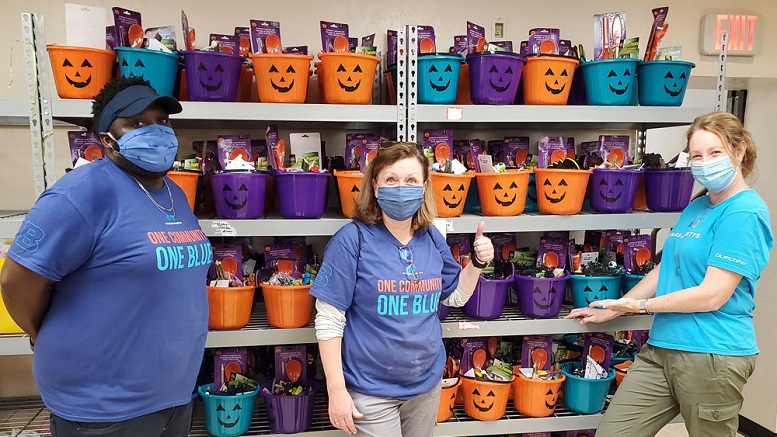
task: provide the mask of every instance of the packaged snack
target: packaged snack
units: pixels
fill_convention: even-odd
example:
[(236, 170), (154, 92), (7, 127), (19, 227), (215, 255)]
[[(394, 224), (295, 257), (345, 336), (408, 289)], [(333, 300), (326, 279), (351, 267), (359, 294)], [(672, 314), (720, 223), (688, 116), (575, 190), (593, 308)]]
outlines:
[(541, 238), (538, 247), (537, 262), (536, 267), (540, 269), (557, 269), (555, 268), (565, 269), (566, 267), (568, 239), (558, 238)]
[(220, 34), (211, 33), (209, 36), (209, 46), (214, 48), (214, 43), (218, 45), (219, 51), (225, 53), (236, 54), (238, 51), (237, 41), (235, 39), (234, 35)]
[(509, 168), (521, 167), (525, 163), (529, 153), (529, 137), (505, 137), (504, 140), (503, 154), (505, 159), (504, 163)]
[(449, 129), (442, 130), (434, 130), (424, 131), (423, 138), (423, 145), (424, 153), (429, 161), (430, 165), (443, 159), (450, 161), (454, 158), (453, 153), (453, 131)]
[(71, 155), (71, 161), (74, 166), (80, 157), (90, 162), (103, 158), (104, 154), (103, 150), (103, 146), (98, 134), (90, 131), (69, 131), (67, 132)]
[[(282, 46), (281, 42), (280, 23), (276, 21), (257, 20), (251, 19), (250, 21), (251, 49), (253, 53), (260, 54), (268, 53), (268, 45), (270, 50), (280, 50)], [(268, 36), (270, 40), (268, 44)]]
[(250, 135), (244, 134), (242, 135), (220, 135), (217, 137), (218, 157), (221, 168), (224, 169), (233, 160), (239, 157), (248, 162), (250, 161), (251, 153), (251, 148)]
[(128, 33), (129, 28), (134, 25), (142, 27), (141, 15), (140, 12), (132, 11), (124, 8), (114, 7), (112, 9), (114, 20), (114, 26), (116, 46), (123, 47), (127, 47), (131, 46)]
[(471, 54), (479, 52), (482, 45), (486, 43), (485, 34), (485, 28), (483, 27), (468, 21), (467, 24), (467, 53)]
[(613, 348), (614, 339), (612, 335), (601, 333), (593, 333), (590, 332), (583, 334), (583, 348), (581, 362), (585, 364), (589, 355), (599, 364), (605, 369), (609, 369)]
[(550, 336), (535, 335), (533, 336), (523, 336), (522, 349), (521, 368), (533, 368), (536, 363), (537, 370), (549, 370), (553, 362), (553, 342)]
[(260, 139), (250, 140), (251, 148), (251, 162), (253, 162), (257, 170), (262, 171), (268, 171), (268, 153), (266, 140)]
[(567, 149), (567, 145), (564, 137), (557, 137), (545, 136), (538, 139), (538, 168), (546, 168), (553, 163), (566, 158)]
[[(320, 31), (323, 50), (325, 52), (334, 52), (336, 47), (335, 40), (339, 38), (344, 38), (347, 40), (349, 37), (349, 28), (348, 24), (320, 21)], [(348, 46), (350, 47), (350, 42), (348, 42)]]
[(553, 28), (534, 28), (536, 29), (529, 29), (528, 46), (529, 53), (536, 54), (559, 54), (560, 30)]
[[(274, 347), (275, 381), (290, 381), (290, 375), (297, 378), (296, 383), (306, 388), (308, 379), (307, 370), (307, 356), (306, 345), (302, 344), (297, 345), (279, 346)], [(290, 361), (297, 361), (299, 364), (294, 363), (289, 367)]]
[(599, 135), (600, 151), (600, 155), (603, 160), (618, 167), (621, 167), (630, 163), (631, 162), (631, 158), (629, 154), (630, 142), (630, 137), (625, 135), (621, 136), (609, 135)]
[(216, 349), (214, 356), (214, 385), (217, 389), (231, 380), (231, 375), (234, 373), (246, 376), (248, 369), (247, 360), (248, 352), (244, 346), (238, 348), (222, 348)]
[(493, 41), (492, 44), (493, 44), (504, 49), (509, 52), (513, 52), (513, 45), (512, 41), (507, 40), (505, 41)]

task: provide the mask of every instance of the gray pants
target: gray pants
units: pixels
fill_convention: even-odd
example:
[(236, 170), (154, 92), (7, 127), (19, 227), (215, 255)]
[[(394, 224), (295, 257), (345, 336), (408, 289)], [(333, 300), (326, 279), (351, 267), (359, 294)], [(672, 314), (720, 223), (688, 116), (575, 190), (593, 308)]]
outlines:
[(50, 427), (52, 437), (75, 437), (94, 436), (117, 437), (187, 437), (189, 433), (189, 428), (192, 414), (191, 403), (167, 409), (119, 422), (73, 422), (51, 414)]
[(433, 435), (436, 422), (436, 416), (441, 390), (441, 382), (430, 391), (408, 400), (370, 396), (350, 391), (355, 407), (365, 417), (353, 420), (357, 429), (357, 436), (368, 437), (429, 437)]
[(602, 437), (632, 437), (653, 436), (679, 413), (683, 418), (690, 437), (721, 437), (736, 436), (741, 406), (743, 401), (742, 389), (755, 368), (756, 356), (731, 356), (670, 350), (646, 345), (637, 356), (626, 377), (619, 387), (598, 428), (596, 435)]

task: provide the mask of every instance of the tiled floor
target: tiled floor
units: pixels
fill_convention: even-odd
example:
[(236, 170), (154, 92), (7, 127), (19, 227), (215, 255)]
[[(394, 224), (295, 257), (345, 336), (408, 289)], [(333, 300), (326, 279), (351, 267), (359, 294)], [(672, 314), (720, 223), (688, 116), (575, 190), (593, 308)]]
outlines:
[[(659, 432), (655, 437), (688, 437), (689, 434), (685, 428), (684, 424), (680, 423), (676, 423), (668, 425)], [(742, 433), (737, 436), (743, 437)]]

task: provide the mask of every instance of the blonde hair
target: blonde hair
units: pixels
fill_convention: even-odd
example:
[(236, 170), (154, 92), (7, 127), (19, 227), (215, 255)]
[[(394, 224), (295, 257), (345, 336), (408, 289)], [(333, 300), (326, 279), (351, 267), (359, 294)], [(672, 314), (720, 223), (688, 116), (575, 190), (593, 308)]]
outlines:
[(741, 143), (745, 143), (745, 152), (740, 165), (741, 170), (744, 177), (748, 177), (754, 168), (757, 155), (755, 143), (750, 132), (746, 129), (738, 118), (732, 114), (727, 112), (711, 112), (697, 117), (687, 131), (687, 147), (689, 147), (690, 139), (696, 131), (703, 130), (712, 133), (718, 137), (724, 145), (730, 157), (736, 162), (735, 148)]
[(417, 144), (402, 142), (390, 142), (381, 144), (376, 155), (370, 162), (365, 171), (360, 194), (356, 201), (353, 215), (353, 219), (366, 224), (374, 224), (382, 221), (382, 210), (378, 204), (373, 185), (382, 170), (403, 159), (412, 158), (416, 159), (421, 166), (423, 173), (423, 183), (425, 184), (423, 204), (413, 216), (411, 226), (414, 231), (432, 225), (436, 214), (436, 210), (431, 190), (429, 164), (427, 159)]

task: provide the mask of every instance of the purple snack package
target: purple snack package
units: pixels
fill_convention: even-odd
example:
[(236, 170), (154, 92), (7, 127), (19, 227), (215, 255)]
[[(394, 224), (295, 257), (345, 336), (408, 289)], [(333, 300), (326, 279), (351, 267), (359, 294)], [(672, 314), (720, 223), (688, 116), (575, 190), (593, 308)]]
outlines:
[(116, 25), (112, 26), (106, 26), (106, 43), (108, 47), (112, 50), (118, 45), (118, 41), (116, 35)]
[(513, 45), (512, 41), (508, 40), (504, 40), (506, 41), (494, 41), (491, 43), (502, 48), (509, 52), (513, 52)]
[(270, 167), (274, 170), (279, 170), (279, 167), (276, 156), (279, 151), (277, 151), (278, 144), (280, 140), (279, 133), (276, 125), (269, 125), (266, 130), (265, 135), (266, 145), (267, 145), (269, 157), (268, 156)]
[(374, 46), (375, 44), (375, 39), (376, 35), (377, 34), (373, 33), (372, 34), (365, 36), (361, 38), (361, 46)]
[(430, 40), (435, 48), (434, 52), (436, 52), (436, 45), (435, 32), (433, 26), (423, 25), (417, 26), (418, 44), (418, 53), (421, 53), (422, 43), (427, 40)]
[(629, 153), (630, 137), (626, 135), (622, 136), (606, 135), (599, 135), (600, 151), (600, 155), (603, 160), (607, 162), (614, 163), (617, 161), (618, 166), (622, 166), (628, 164), (631, 160)]
[(467, 156), (470, 152), (469, 140), (455, 140), (453, 146), (453, 150), (454, 158), (464, 165), (469, 169), (471, 169), (468, 165), (467, 160)]
[(513, 233), (494, 233), (489, 235), (490, 240), (491, 239), (494, 250), (494, 258), (498, 260), (509, 259), (510, 253), (516, 250), (516, 235)]
[(222, 169), (226, 169), (227, 164), (228, 164), (239, 156), (245, 161), (250, 162), (251, 152), (251, 148), (250, 135), (244, 134), (242, 135), (219, 135), (217, 138), (218, 156), (220, 165)]
[(290, 46), (292, 47), (287, 47), (283, 48), (282, 53), (287, 54), (296, 54), (307, 55), (308, 53), (308, 46)]
[[(464, 256), (472, 252), (472, 242), (469, 234), (448, 234), (446, 237), (446, 241), (449, 247), (453, 250), (454, 246), (458, 245), (458, 252), (460, 256)], [(460, 262), (460, 259), (455, 260)]]
[(460, 54), (464, 56), (468, 53), (468, 48), (467, 35), (458, 35), (454, 37), (454, 44), (453, 48), (454, 52)]
[(295, 255), (300, 261), (299, 265), (301, 270), (312, 258), (312, 245), (308, 245), (304, 236), (277, 236), (273, 238), (275, 243), (281, 245), (291, 245), (295, 251)]
[(567, 146), (564, 137), (557, 137), (545, 136), (538, 139), (538, 168), (546, 168), (551, 164), (566, 157)]
[(390, 66), (396, 64), (397, 50), (397, 31), (393, 30), (387, 30), (387, 54), (386, 52), (387, 60), (387, 65)]
[(349, 39), (349, 24), (320, 21), (322, 47), (324, 52), (334, 52), (334, 41), (337, 37), (342, 36)]
[(209, 45), (212, 46), (214, 42), (217, 42), (219, 46), (219, 51), (224, 52), (223, 48), (227, 48), (226, 53), (238, 54), (239, 48), (237, 44), (239, 44), (234, 35), (221, 34), (217, 34), (211, 33), (209, 36)]
[(247, 357), (248, 353), (247, 348), (243, 347), (237, 348), (220, 348), (215, 351), (214, 358), (214, 386), (218, 388), (230, 380), (228, 373), (238, 373), (245, 376), (248, 370), (247, 363)]
[(585, 367), (587, 360), (587, 356), (589, 355), (607, 371), (609, 371), (610, 364), (613, 348), (614, 339), (612, 335), (597, 332), (595, 333), (588, 332), (583, 334), (584, 338), (583, 343), (583, 348), (581, 360), (583, 367)]
[(267, 53), (266, 40), (269, 35), (275, 35), (278, 39), (279, 48), (281, 47), (280, 42), (281, 35), (280, 30), (280, 23), (276, 21), (271, 21), (251, 19), (250, 22), (250, 40), (252, 53), (261, 54)]
[(476, 53), (478, 49), (478, 46), (482, 46), (485, 41), (485, 28), (483, 27), (468, 21), (467, 24), (467, 53), (470, 54)]
[[(236, 47), (241, 48), (241, 40), (245, 39), (248, 44), (248, 50), (249, 54), (252, 53), (252, 48), (250, 43), (251, 37), (250, 27), (235, 27), (234, 32), (234, 36), (236, 44)], [(235, 54), (240, 54), (238, 50)]]
[(361, 155), (361, 144), (366, 144), (370, 138), (374, 137), (374, 134), (356, 133), (346, 133), (346, 139), (345, 154), (344, 156), (346, 168), (350, 170), (360, 169)]
[(355, 52), (356, 48), (358, 45), (358, 38), (356, 37), (349, 37), (348, 39), (349, 45), (349, 49), (348, 51), (352, 53)]
[(360, 145), (359, 156), (359, 169), (362, 173), (365, 171), (371, 160), (377, 153), (381, 141), (380, 137), (370, 136), (363, 138), (363, 139)]
[(542, 233), (542, 238), (551, 238), (567, 240), (569, 239), (570, 232), (568, 231), (546, 231)]
[(203, 157), (204, 145), (205, 141), (197, 140), (193, 141), (192, 142), (192, 150), (198, 158), (202, 158)]
[(559, 55), (573, 57), (574, 55), (573, 48), (571, 40), (560, 39), (559, 42)]
[(521, 41), (519, 47), (519, 54), (523, 56), (530, 54), (531, 54), (528, 41)]
[(486, 144), (484, 140), (475, 139), (470, 141), (470, 153), (472, 160), (472, 164), (476, 172), (481, 172), (480, 163), (477, 158), (477, 156), (486, 153)]
[(624, 237), (623, 241), (624, 245), (624, 269), (628, 272), (634, 271), (642, 265), (649, 262), (652, 262), (651, 235), (648, 234), (644, 235), (635, 235)]
[(437, 154), (438, 147), (443, 144), (448, 148), (448, 160), (453, 160), (453, 130), (449, 129), (444, 129), (442, 130), (432, 130), (424, 131), (423, 137), (423, 148), (427, 157), (432, 156), (436, 156)]
[(91, 162), (103, 158), (104, 155), (103, 146), (98, 134), (91, 131), (69, 131), (67, 132), (71, 155), (72, 164), (75, 165), (79, 157)]
[(639, 352), (646, 343), (648, 339), (649, 335), (649, 330), (632, 330), (630, 335), (631, 339), (635, 342), (635, 349)]
[(465, 374), (469, 369), (473, 368), (472, 358), (476, 350), (482, 350), (487, 353), (486, 339), (478, 337), (478, 338), (461, 338), (462, 349), (461, 366), (460, 370), (461, 374)]
[(494, 163), (500, 162), (504, 162), (504, 145), (505, 145), (503, 140), (488, 140), (487, 145), (487, 149), (489, 156), (490, 154)]
[(307, 356), (306, 345), (302, 344), (297, 345), (281, 346), (274, 347), (275, 381), (289, 381), (286, 369), (287, 363), (292, 360), (297, 360), (301, 365), (301, 373), (297, 383), (303, 387), (307, 387)]
[(503, 153), (504, 155), (506, 167), (519, 167), (523, 165), (528, 157), (529, 153), (529, 137), (522, 136), (520, 137), (504, 137), (504, 143)]
[(532, 336), (524, 336), (522, 343), (522, 351), (521, 368), (532, 368), (535, 362), (540, 370), (549, 370), (552, 365), (553, 347), (552, 336), (534, 335)]
[(566, 157), (574, 159), (576, 157), (575, 148), (575, 141), (574, 137), (563, 137), (565, 141), (566, 145)]
[(216, 279), (216, 274), (215, 261), (221, 261), (228, 258), (233, 259), (237, 267), (236, 272), (230, 272), (242, 280), (243, 276), (242, 247), (242, 243), (238, 241), (233, 241), (231, 242), (226, 242), (212, 243), (213, 257), (214, 262), (209, 269), (209, 279), (214, 280)]
[(276, 270), (286, 273), (296, 278), (300, 278), (302, 274), (300, 267), (302, 255), (302, 248), (297, 245), (285, 244), (267, 244), (264, 249), (265, 263), (265, 268)]
[(536, 28), (529, 30), (528, 45), (529, 53), (536, 54), (559, 54), (560, 30), (553, 28)]
[(260, 139), (253, 139), (250, 141), (251, 147), (251, 161), (255, 166), (257, 170), (264, 171), (268, 171), (268, 162), (269, 158), (266, 140)]
[(567, 437), (594, 437), (596, 430), (594, 429), (589, 429), (587, 430), (586, 430), (567, 431), (566, 436)]
[(141, 16), (140, 12), (132, 11), (124, 8), (114, 7), (112, 9), (114, 19), (116, 46), (123, 47), (127, 47), (131, 46), (131, 42), (129, 41), (128, 30), (132, 25), (136, 24), (142, 26)]
[(566, 261), (568, 254), (568, 239), (558, 238), (541, 238), (538, 247), (537, 264), (537, 268), (557, 268), (566, 269)]

